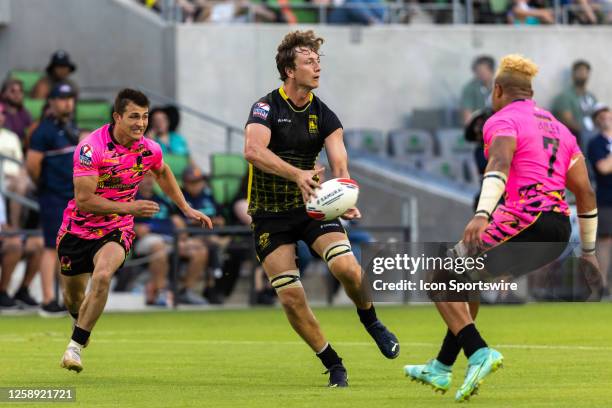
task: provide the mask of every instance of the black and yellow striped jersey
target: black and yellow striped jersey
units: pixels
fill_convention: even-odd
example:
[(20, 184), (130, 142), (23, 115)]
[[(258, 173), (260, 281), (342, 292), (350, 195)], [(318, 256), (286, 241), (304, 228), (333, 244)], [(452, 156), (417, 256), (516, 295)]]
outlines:
[[(304, 106), (298, 107), (293, 104), (281, 87), (273, 91), (258, 101), (252, 106), (247, 124), (258, 123), (268, 127), (271, 131), (271, 137), (268, 148), (282, 159), (295, 167), (305, 170), (313, 169), (326, 137), (342, 126), (338, 118), (321, 100), (311, 93), (309, 102)], [(248, 190), (249, 214), (256, 215), (271, 213), (282, 213), (305, 206), (300, 190), (296, 183), (249, 165), (249, 179)]]

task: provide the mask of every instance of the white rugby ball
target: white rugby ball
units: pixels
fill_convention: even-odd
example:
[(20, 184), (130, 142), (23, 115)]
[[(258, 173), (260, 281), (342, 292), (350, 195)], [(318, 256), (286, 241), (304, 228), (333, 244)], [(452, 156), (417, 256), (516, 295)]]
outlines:
[(359, 191), (359, 187), (355, 180), (344, 178), (335, 178), (327, 181), (321, 184), (319, 189), (316, 190), (316, 195), (309, 200), (306, 205), (307, 214), (314, 219), (328, 221), (336, 218), (342, 215), (349, 209), (355, 207), (358, 199)]

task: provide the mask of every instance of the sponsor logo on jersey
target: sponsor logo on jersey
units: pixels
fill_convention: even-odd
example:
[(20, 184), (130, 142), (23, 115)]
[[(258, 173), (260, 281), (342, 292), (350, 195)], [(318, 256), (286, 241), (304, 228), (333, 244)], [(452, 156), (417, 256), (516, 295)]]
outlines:
[(270, 110), (270, 106), (266, 103), (262, 102), (257, 102), (254, 107), (253, 110), (252, 114), (254, 117), (258, 117), (265, 120), (267, 119)]
[(92, 165), (92, 161), (93, 151), (92, 147), (88, 144), (84, 144), (81, 148), (79, 154), (79, 160), (80, 164), (84, 166), (91, 167)]

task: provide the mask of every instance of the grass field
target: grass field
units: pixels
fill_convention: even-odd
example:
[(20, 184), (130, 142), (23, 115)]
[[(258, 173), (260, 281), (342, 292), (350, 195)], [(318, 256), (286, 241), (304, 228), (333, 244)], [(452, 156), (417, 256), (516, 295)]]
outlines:
[[(349, 373), (350, 388), (328, 390), (322, 364), (289, 328), (281, 309), (226, 310), (199, 312), (171, 312), (104, 315), (93, 333), (91, 344), (83, 353), (84, 372), (77, 374), (59, 368), (59, 361), (68, 340), (71, 324), (69, 319), (44, 319), (34, 316), (0, 317), (0, 387), (76, 387), (77, 403), (52, 406), (117, 407), (369, 407), (445, 407), (454, 405), (453, 396), (464, 375), (465, 357), (460, 357), (454, 371), (454, 381), (450, 392), (443, 396), (402, 376), (403, 364), (423, 362), (436, 355), (444, 330), (433, 306), (378, 307), (379, 317), (398, 334), (402, 350), (397, 360), (385, 360), (361, 327), (353, 310), (349, 308), (316, 309), (316, 313), (329, 339), (343, 358)], [(537, 305), (483, 308), (479, 317), (480, 332), (505, 355), (505, 367), (488, 378), (470, 405), (488, 407), (612, 407), (612, 304), (541, 304)], [(23, 407), (39, 405), (20, 403), (6, 405)]]

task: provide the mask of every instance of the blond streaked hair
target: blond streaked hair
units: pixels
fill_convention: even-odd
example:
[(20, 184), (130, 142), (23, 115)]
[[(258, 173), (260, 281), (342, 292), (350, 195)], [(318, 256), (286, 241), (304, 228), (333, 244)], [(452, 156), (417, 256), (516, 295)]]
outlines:
[(495, 77), (495, 82), (502, 86), (504, 88), (514, 88), (519, 91), (532, 92), (531, 83), (533, 79), (537, 74), (539, 70), (538, 66), (531, 60), (519, 54), (510, 54), (502, 58)]

